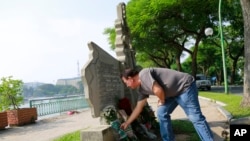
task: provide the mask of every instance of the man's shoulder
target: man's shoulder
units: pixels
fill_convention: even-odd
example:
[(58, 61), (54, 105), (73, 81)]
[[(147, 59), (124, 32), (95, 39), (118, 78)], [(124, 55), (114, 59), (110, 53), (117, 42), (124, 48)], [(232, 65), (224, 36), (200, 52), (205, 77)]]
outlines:
[(153, 68), (144, 68), (142, 69), (141, 69), (140, 73), (139, 71), (140, 75), (150, 72), (150, 70)]

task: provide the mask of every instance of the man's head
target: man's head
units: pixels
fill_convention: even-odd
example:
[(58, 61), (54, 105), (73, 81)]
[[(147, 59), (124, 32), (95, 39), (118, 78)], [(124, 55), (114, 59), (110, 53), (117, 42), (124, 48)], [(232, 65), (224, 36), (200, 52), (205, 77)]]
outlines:
[(127, 86), (128, 87), (132, 89), (134, 89), (138, 87), (139, 85), (140, 87), (140, 82), (138, 74), (139, 74), (139, 71), (138, 71), (134, 69), (128, 68), (129, 69), (125, 69), (121, 75), (121, 77), (123, 81)]

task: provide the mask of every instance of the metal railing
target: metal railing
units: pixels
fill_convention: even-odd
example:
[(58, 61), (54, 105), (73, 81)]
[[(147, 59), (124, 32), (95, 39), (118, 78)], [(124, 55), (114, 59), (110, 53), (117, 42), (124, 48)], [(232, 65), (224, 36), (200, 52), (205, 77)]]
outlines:
[(35, 99), (29, 101), (30, 105), (30, 107), (35, 107), (37, 108), (37, 112), (38, 116), (42, 116), (49, 115), (53, 114), (66, 112), (69, 111), (81, 109), (89, 107), (89, 106), (86, 100), (82, 94), (81, 96), (65, 97), (53, 98)]

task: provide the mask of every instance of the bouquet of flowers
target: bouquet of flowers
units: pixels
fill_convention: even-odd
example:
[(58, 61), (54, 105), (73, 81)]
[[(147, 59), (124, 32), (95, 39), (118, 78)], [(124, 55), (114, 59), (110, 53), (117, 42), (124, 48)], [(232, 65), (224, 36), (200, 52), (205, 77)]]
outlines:
[(111, 126), (117, 134), (116, 135), (117, 139), (118, 137), (120, 141), (122, 140), (123, 141), (129, 141), (128, 138), (128, 137), (125, 131), (121, 129), (120, 128), (121, 123), (119, 118), (118, 115), (116, 108), (113, 106), (108, 106), (104, 108), (101, 114), (101, 118), (102, 116), (106, 121), (107, 124), (111, 125)]
[(111, 122), (117, 120), (118, 118), (116, 110), (117, 109), (113, 106), (108, 106), (104, 108), (101, 114), (101, 116), (105, 119), (108, 124), (111, 124)]

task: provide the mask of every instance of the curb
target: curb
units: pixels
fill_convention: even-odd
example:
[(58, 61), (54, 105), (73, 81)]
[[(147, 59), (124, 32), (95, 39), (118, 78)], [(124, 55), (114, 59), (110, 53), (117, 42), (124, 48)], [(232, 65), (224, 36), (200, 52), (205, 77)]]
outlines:
[(218, 101), (208, 98), (200, 96), (198, 96), (200, 100), (201, 99), (206, 100), (212, 102), (213, 102), (218, 105), (217, 108), (227, 120), (229, 124), (229, 125), (234, 124), (246, 124), (250, 125), (250, 117), (246, 117), (242, 118), (233, 119), (233, 116), (230, 114), (232, 113), (230, 113), (223, 108), (223, 106), (226, 106), (226, 104), (222, 102)]
[(200, 100), (201, 99), (206, 100), (210, 102), (212, 102), (218, 105), (216, 106), (219, 112), (221, 112), (224, 117), (226, 118), (229, 123), (231, 122), (229, 121), (231, 121), (233, 116), (227, 111), (222, 107), (227, 105), (226, 104), (222, 102), (218, 101), (208, 98), (200, 96), (198, 96)]

